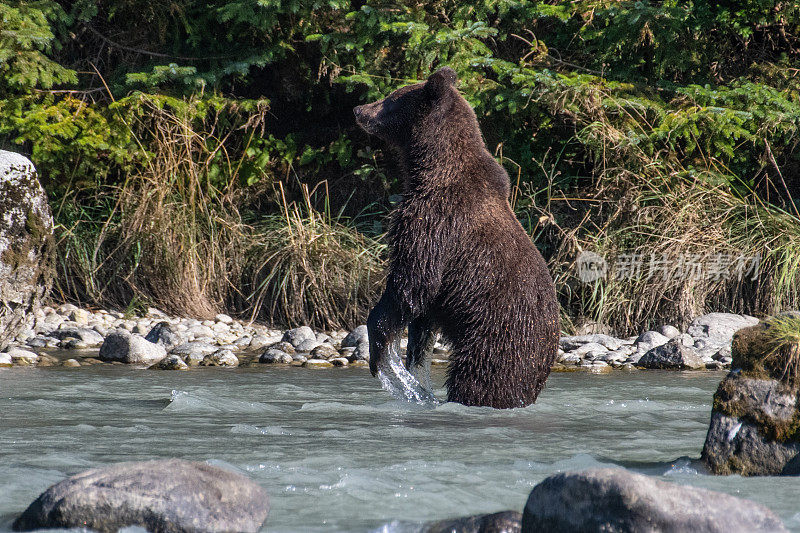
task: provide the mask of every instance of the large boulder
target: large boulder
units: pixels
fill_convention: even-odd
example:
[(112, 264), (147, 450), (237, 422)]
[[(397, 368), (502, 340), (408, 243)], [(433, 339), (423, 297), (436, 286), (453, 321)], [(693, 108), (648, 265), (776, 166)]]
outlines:
[(183, 533), (194, 532), (233, 531), (247, 532), (258, 531), (268, 515), (269, 499), (264, 489), (244, 476), (203, 463), (171, 459), (142, 462), (129, 462), (85, 471), (53, 485), (40, 495), (12, 525), (18, 531), (46, 528), (78, 528), (104, 532), (115, 532), (127, 526), (140, 526), (150, 531)]
[(714, 532), (725, 533), (782, 532), (787, 531), (779, 519), (768, 509), (756, 503), (714, 491), (677, 485), (657, 480), (651, 477), (621, 469), (605, 468), (558, 474), (549, 477), (533, 488), (525, 507), (522, 520), (522, 533), (547, 531), (552, 533), (582, 531), (611, 531), (619, 533), (648, 532)]
[(732, 370), (720, 384), (714, 396), (711, 420), (704, 447), (702, 457), (711, 471), (717, 474), (765, 475), (798, 474), (797, 469), (789, 464), (800, 454), (800, 412), (798, 408), (798, 397), (800, 386), (800, 318), (791, 316), (778, 316), (737, 332), (732, 341)]
[(18, 154), (0, 150), (0, 350), (7, 346), (32, 317), (51, 287), (53, 270), (54, 246), (52, 216), (45, 193), (38, 180), (34, 166), (28, 159)]
[(107, 336), (99, 350), (99, 359), (103, 361), (115, 361), (130, 364), (155, 364), (168, 354), (162, 345), (150, 342), (139, 335), (131, 333), (123, 329), (118, 329)]
[(693, 319), (687, 329), (687, 333), (697, 341), (695, 345), (700, 351), (700, 356), (711, 355), (730, 344), (735, 333), (741, 329), (757, 325), (760, 320), (751, 316), (726, 313), (710, 313)]

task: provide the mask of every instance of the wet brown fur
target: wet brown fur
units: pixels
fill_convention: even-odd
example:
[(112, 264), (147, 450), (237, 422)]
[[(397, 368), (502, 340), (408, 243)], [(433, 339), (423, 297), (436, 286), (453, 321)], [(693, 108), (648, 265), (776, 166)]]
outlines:
[(394, 212), (389, 236), (392, 251), (386, 290), (368, 318), (371, 369), (374, 375), (392, 342), (409, 326), (408, 368), (428, 364), (435, 331), (439, 331), (453, 348), (447, 375), (448, 400), (464, 404), (500, 408), (522, 407), (533, 403), (544, 385), (556, 355), (559, 334), (558, 309), (553, 282), (544, 260), (515, 216), (508, 201), (510, 185), (508, 175), (486, 149), (474, 112), (455, 87), (455, 73), (447, 67), (432, 74), (428, 81), (401, 88), (383, 100), (355, 108), (357, 121), (367, 132), (379, 136), (397, 151), (405, 176), (404, 200)]

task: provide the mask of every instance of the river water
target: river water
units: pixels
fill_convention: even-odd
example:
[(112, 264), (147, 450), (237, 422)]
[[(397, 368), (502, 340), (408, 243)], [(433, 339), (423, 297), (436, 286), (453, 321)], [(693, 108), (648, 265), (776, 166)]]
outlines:
[[(408, 530), (404, 522), (416, 522), (510, 509), (521, 510), (532, 487), (551, 473), (602, 465), (617, 465), (679, 483), (714, 489), (754, 500), (772, 508), (792, 530), (800, 531), (800, 484), (796, 478), (715, 477), (699, 473), (687, 458), (699, 457), (708, 425), (712, 395), (724, 372), (616, 372), (608, 374), (553, 373), (535, 406), (505, 411), (449, 404), (427, 407), (395, 401), (364, 368), (312, 369), (269, 367), (229, 369), (201, 368), (185, 371), (151, 371), (111, 365), (78, 368), (0, 368), (0, 531), (8, 531), (12, 520), (48, 486), (84, 469), (121, 461), (174, 457), (204, 461), (245, 473), (268, 490), (272, 502), (266, 529), (274, 532)], [(434, 385), (443, 383), (443, 372), (434, 368)]]

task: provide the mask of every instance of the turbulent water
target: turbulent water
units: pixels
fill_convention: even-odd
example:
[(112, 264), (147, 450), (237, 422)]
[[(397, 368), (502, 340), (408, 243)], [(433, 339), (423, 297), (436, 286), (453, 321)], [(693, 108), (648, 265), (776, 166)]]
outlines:
[(432, 390), (432, 384), (430, 374), (431, 368), (430, 363), (418, 366), (416, 376), (405, 369), (399, 355), (399, 339), (390, 348), (388, 355), (381, 360), (378, 372), (378, 377), (384, 390), (388, 392), (397, 399), (421, 405), (435, 406), (438, 402)]
[[(773, 509), (793, 531), (800, 531), (800, 485), (795, 478), (714, 477), (698, 473), (684, 456), (699, 457), (707, 428), (712, 394), (723, 374), (707, 372), (684, 373), (655, 371), (596, 375), (577, 373), (553, 374), (535, 406), (503, 411), (450, 404), (424, 405), (393, 399), (364, 368), (319, 370), (270, 367), (239, 369), (200, 368), (185, 372), (137, 370), (121, 366), (102, 365), (82, 368), (0, 368), (0, 531), (7, 531), (13, 518), (49, 485), (81, 470), (119, 461), (174, 457), (204, 461), (243, 472), (269, 490), (272, 508), (266, 525), (270, 531), (333, 531), (408, 530), (407, 523), (510, 509), (521, 510), (532, 486), (554, 472), (613, 463), (675, 482), (719, 490), (758, 501)], [(444, 376), (434, 368), (434, 385), (441, 385)]]

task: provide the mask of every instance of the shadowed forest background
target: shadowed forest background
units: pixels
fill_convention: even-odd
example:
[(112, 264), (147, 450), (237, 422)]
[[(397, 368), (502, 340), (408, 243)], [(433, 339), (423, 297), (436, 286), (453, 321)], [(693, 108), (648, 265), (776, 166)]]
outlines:
[[(387, 214), (403, 190), (390, 153), (355, 126), (351, 109), (449, 65), (459, 73), (459, 89), (474, 106), (488, 146), (511, 176), (512, 206), (549, 263), (557, 284), (566, 331), (591, 320), (624, 335), (667, 321), (679, 325), (707, 310), (765, 314), (800, 306), (800, 149), (800, 7), (797, 3), (756, 0), (730, 2), (577, 0), (569, 2), (475, 1), (396, 2), (243, 0), (61, 1), (0, 1), (0, 147), (28, 154), (38, 168), (55, 213), (58, 250), (55, 298), (87, 305), (139, 310), (151, 305), (176, 314), (205, 317), (224, 310), (289, 326), (350, 327), (363, 321), (382, 284)], [(586, 285), (575, 277), (574, 260), (584, 249), (609, 257), (635, 253), (648, 257), (760, 255), (759, 276), (610, 277)]]

